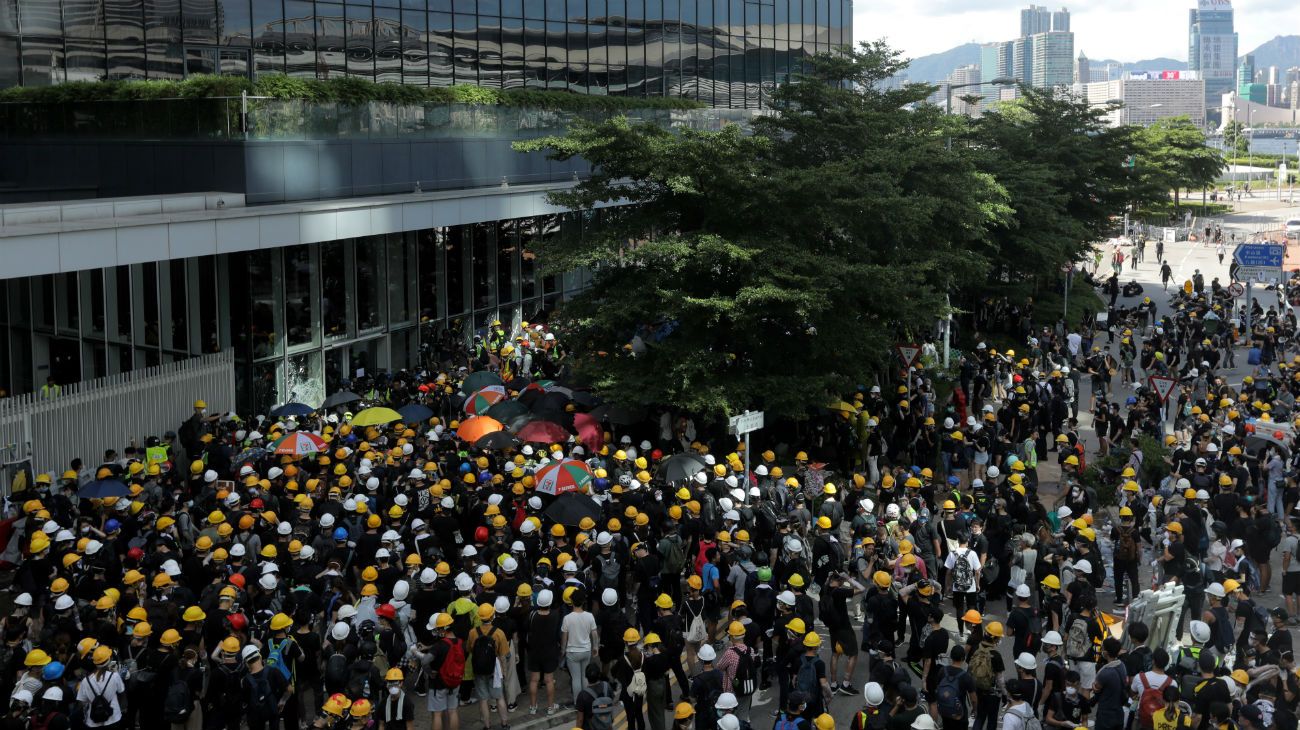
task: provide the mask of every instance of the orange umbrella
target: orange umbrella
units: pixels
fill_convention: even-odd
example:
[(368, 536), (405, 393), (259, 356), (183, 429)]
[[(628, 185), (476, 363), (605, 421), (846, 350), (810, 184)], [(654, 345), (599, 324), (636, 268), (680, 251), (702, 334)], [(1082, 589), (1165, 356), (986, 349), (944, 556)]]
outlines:
[(504, 430), (503, 424), (499, 421), (487, 416), (475, 416), (462, 421), (456, 435), (461, 440), (473, 444), (486, 435), (493, 432)]

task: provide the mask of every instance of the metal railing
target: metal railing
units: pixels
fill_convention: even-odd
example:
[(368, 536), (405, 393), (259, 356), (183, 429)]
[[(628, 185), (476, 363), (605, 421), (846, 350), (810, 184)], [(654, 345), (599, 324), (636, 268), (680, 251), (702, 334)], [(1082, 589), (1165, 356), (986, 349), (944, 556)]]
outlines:
[(0, 450), (6, 452), (5, 462), (30, 459), (35, 472), (60, 472), (68, 468), (72, 459), (79, 458), (92, 467), (99, 464), (106, 449), (122, 450), (134, 438), (142, 449), (146, 437), (177, 429), (190, 412), (194, 400), (205, 400), (211, 414), (229, 411), (235, 407), (234, 351), (228, 350), (192, 359), (60, 387), (58, 395), (45, 398), (38, 392), (0, 400)]

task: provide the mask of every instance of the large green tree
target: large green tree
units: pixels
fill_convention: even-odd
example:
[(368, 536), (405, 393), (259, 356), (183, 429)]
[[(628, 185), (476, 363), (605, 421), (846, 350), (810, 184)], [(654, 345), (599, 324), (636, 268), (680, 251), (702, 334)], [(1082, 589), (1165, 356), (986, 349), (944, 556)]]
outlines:
[(979, 169), (994, 177), (1006, 190), (1014, 215), (991, 228), (989, 236), (997, 277), (987, 283), (996, 288), (1006, 281), (1029, 294), (1035, 284), (1049, 284), (1066, 264), (1084, 258), (1093, 243), (1106, 237), (1114, 216), (1132, 200), (1134, 180), (1125, 160), (1138, 149), (1134, 128), (1128, 127), (1110, 128), (1105, 123), (1106, 108), (1094, 106), (1064, 91), (1023, 87), (1017, 101), (999, 104), (971, 123), (962, 138), (975, 155)]
[(578, 237), (560, 237), (545, 246), (542, 259), (555, 271), (587, 266), (595, 272), (591, 289), (565, 305), (564, 314), (585, 357), (577, 363), (581, 374), (607, 395), (622, 402), (671, 404), (713, 416), (757, 407), (785, 415), (798, 415), (870, 377), (897, 341), (929, 330), (944, 312), (947, 289), (986, 277), (986, 230), (1010, 216), (1000, 185), (976, 167), (967, 148), (947, 143), (959, 123), (923, 101), (934, 90), (926, 85), (886, 90), (882, 82), (906, 66), (894, 51), (877, 42), (839, 56), (819, 56), (773, 94), (774, 114), (757, 119), (749, 134), (735, 126), (718, 132), (672, 131), (619, 118), (596, 124), (578, 124), (566, 135), (520, 145), (563, 160), (578, 155), (593, 164), (593, 175), (570, 190), (552, 195), (553, 202), (578, 211), (610, 204)]
[(1180, 201), (1179, 192), (1184, 188), (1194, 189), (1209, 186), (1216, 181), (1226, 165), (1221, 153), (1207, 145), (1204, 133), (1186, 116), (1161, 119), (1138, 132), (1139, 149), (1136, 161), (1138, 173), (1149, 186), (1165, 193), (1173, 189), (1176, 209)]

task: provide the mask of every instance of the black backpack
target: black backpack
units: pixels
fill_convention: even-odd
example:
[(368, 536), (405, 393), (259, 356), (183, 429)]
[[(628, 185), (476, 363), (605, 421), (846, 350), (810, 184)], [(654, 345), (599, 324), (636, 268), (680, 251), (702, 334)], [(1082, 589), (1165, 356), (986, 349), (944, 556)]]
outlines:
[(496, 644), (491, 633), (479, 633), (471, 651), (471, 667), (475, 677), (491, 677), (495, 671), (497, 657)]
[(326, 662), (324, 676), (325, 689), (328, 694), (341, 693), (346, 690), (349, 677), (349, 665), (346, 655), (340, 652), (335, 652), (329, 656)]
[(245, 680), (248, 685), (248, 703), (250, 719), (259, 720), (269, 720), (275, 718), (278, 702), (267, 677), (267, 669), (255, 674), (251, 673), (247, 674)]
[(111, 682), (111, 675), (97, 691), (90, 676), (85, 681), (89, 682), (92, 692), (92, 698), (90, 703), (88, 716), (90, 720), (98, 724), (106, 724), (113, 715), (113, 706), (111, 702), (105, 695)]
[(358, 658), (349, 668), (349, 675), (346, 685), (347, 689), (346, 694), (351, 698), (370, 698), (376, 689), (371, 686), (371, 677), (374, 666), (372, 661)]
[(164, 719), (171, 723), (179, 724), (184, 723), (188, 720), (193, 710), (193, 697), (188, 682), (177, 678), (169, 685), (163, 704), (163, 711)]
[(732, 681), (732, 692), (739, 697), (753, 695), (757, 687), (757, 672), (751, 649), (746, 648), (742, 650), (734, 647), (729, 650), (736, 654), (737, 660), (736, 666)]

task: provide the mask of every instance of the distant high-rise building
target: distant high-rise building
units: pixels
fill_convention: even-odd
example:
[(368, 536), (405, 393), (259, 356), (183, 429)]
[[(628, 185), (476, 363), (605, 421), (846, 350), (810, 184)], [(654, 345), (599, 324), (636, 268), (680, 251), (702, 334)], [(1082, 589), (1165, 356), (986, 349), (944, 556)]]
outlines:
[[(1199, 126), (1204, 124), (1206, 111), (1203, 83), (1195, 73), (1172, 71), (1168, 72), (1144, 72), (1125, 74), (1120, 78), (1102, 82), (1097, 81), (1079, 86), (1083, 97), (1094, 107), (1107, 107), (1107, 121), (1112, 127), (1127, 124), (1148, 125), (1162, 118), (1186, 116)], [(1117, 99), (1124, 102), (1123, 106), (1111, 109), (1109, 102)]]
[(1188, 69), (1199, 73), (1204, 82), (1207, 106), (1211, 110), (1219, 110), (1222, 95), (1233, 90), (1236, 85), (1238, 49), (1238, 37), (1234, 29), (1234, 20), (1231, 0), (1198, 0), (1197, 7), (1189, 10), (1189, 38)]
[(1086, 84), (1092, 82), (1090, 64), (1089, 60), (1081, 50), (1075, 62), (1074, 77), (1074, 83), (1079, 84)]
[(1243, 96), (1247, 96), (1246, 88), (1255, 81), (1255, 58), (1253, 54), (1246, 54), (1241, 60), (1237, 67), (1236, 78), (1236, 87), (1239, 95)]
[(1073, 32), (1052, 32), (1032, 35), (1032, 58), (1030, 84), (1035, 87), (1046, 88), (1070, 85), (1073, 81), (1074, 41)]
[(1052, 30), (1059, 32), (1070, 32), (1070, 14), (1067, 9), (1063, 8), (1061, 10), (1052, 12)]
[(1280, 75), (1278, 66), (1269, 66), (1267, 70), (1267, 83), (1271, 85), (1279, 85), (1281, 82), (1279, 77)]
[(981, 46), (980, 80), (983, 85), (979, 91), (983, 97), (980, 106), (981, 110), (986, 109), (1000, 99), (1000, 87), (992, 84), (993, 80), (1012, 77), (1013, 42), (1005, 41), (1001, 42), (986, 43)]
[(1050, 11), (1044, 6), (1031, 5), (1027, 9), (1020, 10), (1020, 32), (1019, 37), (1025, 37), (1037, 34), (1055, 31), (1060, 32), (1070, 32), (1070, 14), (1067, 8), (1062, 8), (1058, 11)]

